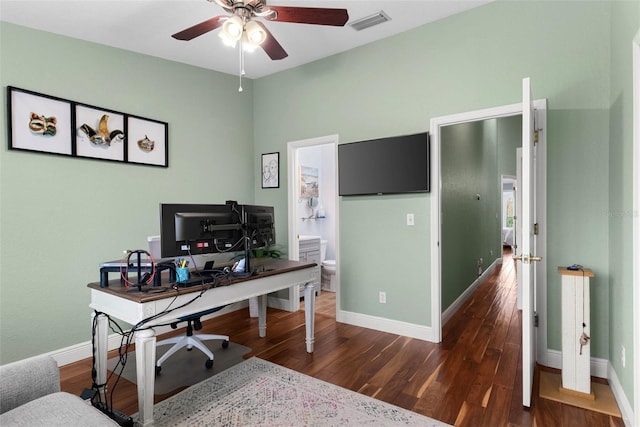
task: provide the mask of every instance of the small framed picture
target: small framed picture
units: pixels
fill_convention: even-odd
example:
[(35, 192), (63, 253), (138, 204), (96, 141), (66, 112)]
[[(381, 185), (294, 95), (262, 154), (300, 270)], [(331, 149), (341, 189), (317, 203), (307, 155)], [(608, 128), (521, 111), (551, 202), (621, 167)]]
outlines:
[(127, 116), (127, 162), (141, 164), (165, 167), (168, 167), (168, 123), (132, 116)]
[(270, 153), (262, 154), (262, 174), (262, 188), (279, 188), (279, 152)]
[(318, 168), (304, 166), (300, 166), (300, 198), (319, 198), (319, 172)]
[(125, 125), (124, 114), (82, 104), (76, 104), (75, 109), (75, 154), (79, 157), (83, 157), (124, 162), (125, 158)]
[(8, 135), (9, 149), (33, 151), (38, 152), (65, 155), (72, 155), (72, 106), (70, 101), (13, 87), (8, 87), (8, 112), (9, 118)]

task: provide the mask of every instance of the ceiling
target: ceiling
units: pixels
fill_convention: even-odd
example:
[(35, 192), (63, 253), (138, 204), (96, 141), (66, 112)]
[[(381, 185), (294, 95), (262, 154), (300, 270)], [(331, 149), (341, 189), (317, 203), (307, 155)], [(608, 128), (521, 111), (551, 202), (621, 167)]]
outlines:
[[(234, 75), (239, 71), (239, 50), (224, 45), (217, 35), (218, 29), (189, 41), (174, 40), (170, 35), (215, 16), (224, 15), (225, 11), (218, 5), (205, 0), (98, 0), (66, 1), (0, 0), (0, 20), (28, 27), (179, 62)], [(290, 55), (285, 59), (273, 61), (260, 49), (245, 55), (246, 78), (258, 78), (330, 56), (485, 4), (493, 0), (396, 0), (378, 1), (356, 0), (328, 1), (316, 0), (273, 0), (266, 3), (281, 6), (343, 8), (348, 9), (349, 19), (345, 27), (337, 27), (264, 21), (268, 29)], [(350, 22), (373, 14), (381, 10), (391, 17), (391, 21), (358, 32), (349, 26)]]

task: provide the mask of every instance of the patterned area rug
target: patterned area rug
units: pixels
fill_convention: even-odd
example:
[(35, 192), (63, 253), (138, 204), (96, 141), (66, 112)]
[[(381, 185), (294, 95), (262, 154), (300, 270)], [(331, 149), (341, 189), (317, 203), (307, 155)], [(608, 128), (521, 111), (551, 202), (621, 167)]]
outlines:
[(445, 426), (449, 425), (432, 419), (305, 375), (257, 358), (251, 358), (179, 393), (154, 406), (154, 426), (347, 426)]

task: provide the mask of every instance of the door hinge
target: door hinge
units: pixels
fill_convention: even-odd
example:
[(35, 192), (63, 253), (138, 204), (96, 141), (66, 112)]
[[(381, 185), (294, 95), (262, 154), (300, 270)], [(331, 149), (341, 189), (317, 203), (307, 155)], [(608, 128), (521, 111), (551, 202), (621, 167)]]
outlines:
[(539, 233), (539, 227), (538, 223), (535, 223), (534, 226), (533, 233), (534, 235), (538, 235)]
[(538, 117), (539, 112), (538, 109), (534, 109), (533, 120), (533, 130), (534, 128), (533, 141), (534, 145), (536, 145), (539, 141), (539, 133), (542, 129), (543, 128), (538, 125), (539, 122)]
[(537, 312), (534, 312), (534, 327), (539, 327), (539, 317)]

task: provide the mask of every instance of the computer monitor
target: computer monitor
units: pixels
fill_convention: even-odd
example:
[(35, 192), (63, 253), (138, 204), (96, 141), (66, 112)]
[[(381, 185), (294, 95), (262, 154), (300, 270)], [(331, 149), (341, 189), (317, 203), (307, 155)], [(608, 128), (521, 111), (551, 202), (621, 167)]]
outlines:
[(239, 212), (229, 205), (185, 204), (160, 204), (161, 256), (164, 258), (211, 253), (240, 251), (244, 250), (242, 226)]
[(259, 248), (274, 245), (276, 241), (275, 225), (274, 208), (267, 206), (242, 205), (242, 209), (248, 240), (249, 249)]

